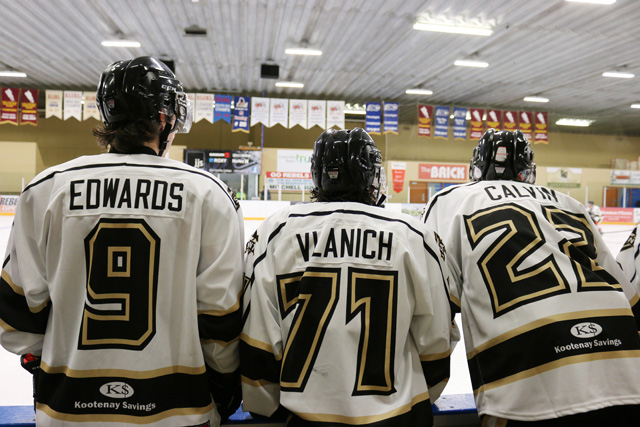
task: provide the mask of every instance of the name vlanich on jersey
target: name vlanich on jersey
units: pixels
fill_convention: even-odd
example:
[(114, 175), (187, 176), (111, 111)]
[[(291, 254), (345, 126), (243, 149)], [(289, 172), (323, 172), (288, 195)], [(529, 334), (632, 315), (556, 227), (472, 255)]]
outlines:
[(378, 231), (371, 229), (349, 228), (330, 228), (327, 232), (319, 236), (317, 231), (301, 233), (295, 235), (303, 259), (308, 262), (310, 258), (324, 257), (342, 258), (349, 257), (390, 261), (391, 257), (393, 238), (393, 232)]

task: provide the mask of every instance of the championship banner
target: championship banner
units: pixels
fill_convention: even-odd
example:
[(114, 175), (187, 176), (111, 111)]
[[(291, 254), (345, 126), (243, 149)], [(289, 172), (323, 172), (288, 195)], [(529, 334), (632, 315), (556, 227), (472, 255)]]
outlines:
[(466, 126), (467, 122), (466, 118), (467, 112), (467, 108), (454, 107), (453, 118), (453, 129), (454, 139), (466, 140)]
[(270, 116), (269, 123), (268, 127), (272, 127), (277, 124), (279, 124), (286, 128), (288, 124), (288, 104), (289, 100), (281, 98), (271, 98), (270, 111)]
[(448, 139), (449, 135), (448, 128), (449, 125), (450, 111), (449, 107), (443, 106), (435, 106), (435, 126), (434, 137), (442, 139)]
[(345, 119), (344, 115), (345, 101), (327, 101), (327, 128), (331, 128), (335, 126), (340, 129), (344, 129), (345, 125)]
[(308, 118), (307, 125), (309, 130), (314, 126), (318, 126), (323, 129), (326, 129), (326, 101), (322, 100), (308, 100)]
[(195, 93), (194, 117), (193, 121), (196, 123), (204, 119), (212, 123), (214, 122), (214, 95), (205, 93)]
[(293, 99), (289, 99), (289, 128), (292, 128), (296, 125), (300, 125), (303, 129), (307, 129), (307, 110), (308, 100)]
[(517, 112), (515, 111), (504, 111), (503, 118), (503, 130), (511, 131), (512, 132), (516, 130), (518, 126), (517, 121)]
[(391, 162), (391, 170), (392, 174), (393, 188), (396, 193), (400, 193), (403, 189), (404, 185), (405, 174), (406, 168), (406, 162)]
[(196, 94), (194, 93), (186, 93), (187, 99), (188, 99), (191, 106), (195, 109), (196, 99)]
[(502, 113), (502, 111), (498, 110), (494, 110), (492, 109), (487, 111), (487, 119), (486, 117), (487, 128), (492, 128), (496, 130), (497, 131), (501, 129)]
[(10, 123), (8, 124), (18, 125), (18, 105), (20, 98), (20, 88), (15, 88), (1, 87), (1, 103), (0, 124)]
[(431, 137), (431, 126), (432, 122), (431, 118), (433, 113), (433, 106), (427, 105), (418, 105), (418, 136)]
[(21, 101), (20, 124), (23, 125), (30, 125), (37, 126), (37, 111), (38, 89), (23, 89), (21, 96)]
[(269, 122), (270, 102), (270, 98), (252, 97), (251, 100), (251, 107), (250, 126), (254, 126), (256, 124), (261, 123), (267, 126)]
[(58, 90), (46, 90), (45, 96), (46, 100), (45, 111), (45, 118), (53, 117), (57, 117), (62, 120), (62, 100), (63, 92)]
[(393, 133), (391, 134), (398, 135), (398, 121), (399, 103), (388, 103), (384, 102), (384, 134)]
[(471, 109), (470, 112), (471, 117), (470, 122), (470, 140), (476, 140), (481, 138), (485, 131), (484, 126), (484, 121), (483, 117), (485, 113), (485, 109)]
[(436, 180), (442, 182), (464, 182), (468, 181), (468, 177), (469, 165), (463, 164), (445, 164), (419, 163), (418, 178), (428, 180)]
[(534, 144), (541, 143), (548, 144), (548, 112), (538, 112), (535, 116), (535, 133)]
[(214, 123), (219, 120), (222, 120), (228, 123), (231, 123), (231, 106), (232, 96), (226, 95), (215, 95), (214, 118)]
[(525, 111), (519, 111), (519, 128), (523, 133), (527, 140), (531, 141), (532, 137), (533, 113)]
[(83, 122), (89, 118), (93, 118), (97, 120), (101, 120), (100, 112), (97, 107), (96, 98), (96, 92), (92, 91), (83, 92), (84, 105), (83, 106)]
[(234, 110), (232, 128), (232, 132), (242, 132), (249, 133), (249, 128), (250, 106), (251, 99), (249, 97), (235, 96), (234, 101)]
[(365, 131), (372, 135), (381, 135), (381, 103), (366, 103)]
[(81, 122), (82, 110), (82, 91), (64, 91), (64, 120), (68, 120), (70, 118), (74, 118)]

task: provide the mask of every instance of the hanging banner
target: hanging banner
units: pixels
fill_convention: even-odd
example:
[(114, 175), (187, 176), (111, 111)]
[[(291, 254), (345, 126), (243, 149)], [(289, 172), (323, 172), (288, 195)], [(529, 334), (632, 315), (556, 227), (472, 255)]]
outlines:
[(384, 134), (390, 133), (396, 135), (398, 134), (398, 121), (399, 103), (390, 103), (384, 102)]
[(63, 92), (56, 90), (46, 90), (45, 96), (46, 100), (45, 111), (45, 118), (53, 117), (57, 117), (62, 120), (62, 97)]
[(492, 128), (496, 130), (496, 131), (501, 129), (502, 113), (502, 111), (498, 110), (494, 110), (492, 109), (487, 111), (487, 119), (486, 117), (487, 128)]
[(82, 108), (82, 92), (78, 91), (64, 91), (64, 120), (68, 120), (70, 118), (74, 118), (81, 122)]
[(396, 193), (400, 193), (403, 189), (404, 185), (405, 174), (406, 168), (406, 162), (391, 162), (391, 170), (392, 174), (393, 188)]
[(286, 128), (288, 124), (288, 99), (278, 98), (271, 98), (270, 109), (270, 116), (269, 123), (268, 127), (272, 127), (277, 124), (279, 124)]
[(218, 121), (218, 120), (222, 120), (228, 123), (231, 123), (231, 106), (232, 96), (226, 95), (215, 95), (214, 118), (214, 123)]
[(503, 116), (503, 125), (502, 129), (505, 130), (510, 131), (512, 132), (516, 130), (518, 125), (517, 120), (517, 112), (515, 111), (504, 111)]
[(345, 125), (344, 110), (345, 105), (345, 101), (327, 101), (327, 128), (337, 127), (340, 129), (344, 129)]
[(523, 133), (527, 140), (531, 141), (532, 137), (533, 113), (525, 111), (519, 111), (519, 128)]
[(475, 140), (480, 139), (484, 133), (484, 121), (483, 117), (485, 113), (485, 109), (471, 109), (470, 112), (471, 119), (470, 120), (470, 139)]
[(467, 113), (467, 108), (458, 107), (454, 107), (453, 118), (453, 129), (454, 139), (466, 140), (466, 127), (467, 121), (466, 117)]
[(535, 131), (534, 144), (541, 143), (548, 144), (548, 112), (539, 112), (535, 114)]
[(2, 87), (1, 101), (0, 123), (1, 124), (9, 123), (8, 124), (18, 125), (18, 104), (20, 100), (20, 88), (14, 88)]
[(427, 105), (418, 105), (418, 136), (431, 137), (431, 127), (432, 121), (431, 119), (433, 111), (433, 106)]
[(435, 106), (435, 126), (434, 137), (441, 139), (448, 139), (449, 135), (448, 130), (450, 114), (450, 110), (449, 107), (443, 106)]
[(323, 129), (326, 129), (326, 101), (322, 100), (308, 100), (308, 120), (307, 125), (309, 130), (314, 126), (318, 126)]
[(296, 125), (298, 125), (307, 130), (307, 110), (308, 100), (293, 99), (289, 99), (289, 128), (292, 128)]
[(193, 121), (196, 123), (204, 119), (212, 123), (214, 122), (214, 95), (205, 93), (196, 93), (195, 96), (194, 113), (194, 117)]
[(234, 110), (232, 128), (232, 132), (242, 132), (249, 133), (250, 104), (251, 100), (250, 97), (235, 96), (234, 101)]
[(90, 118), (93, 118), (97, 120), (101, 120), (100, 112), (97, 107), (96, 98), (96, 92), (92, 91), (83, 92), (83, 99), (84, 99), (82, 120), (84, 121)]
[(373, 135), (381, 135), (381, 103), (366, 103), (365, 131)]
[[(23, 89), (21, 96), (21, 101), (20, 124), (23, 125), (30, 125), (37, 126), (37, 111), (38, 89)], [(95, 98), (95, 92), (94, 95)]]
[(267, 126), (269, 122), (270, 104), (270, 98), (253, 97), (251, 100), (251, 107), (250, 126), (254, 126), (256, 124), (261, 123)]

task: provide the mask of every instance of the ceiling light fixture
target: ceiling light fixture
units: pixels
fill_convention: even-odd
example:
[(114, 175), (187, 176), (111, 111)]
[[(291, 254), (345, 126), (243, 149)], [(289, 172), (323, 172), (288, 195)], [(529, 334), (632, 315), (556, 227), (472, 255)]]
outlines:
[(422, 89), (414, 88), (416, 89), (410, 89), (406, 90), (405, 94), (416, 95), (431, 95), (434, 93), (430, 90)]
[(471, 60), (456, 60), (454, 63), (455, 66), (463, 66), (468, 67), (485, 68), (489, 66), (487, 62)]
[(318, 56), (322, 55), (322, 51), (321, 50), (306, 48), (289, 48), (285, 50), (285, 54), (292, 55)]
[(358, 115), (366, 115), (366, 111), (364, 106), (362, 106), (359, 104), (352, 104), (348, 103), (346, 104), (345, 105), (344, 112), (345, 114)]
[(629, 107), (631, 108), (640, 109), (640, 103), (636, 103), (638, 104), (633, 104)]
[(119, 47), (138, 48), (141, 46), (140, 42), (128, 40), (107, 40), (101, 42), (101, 45), (107, 47)]
[(303, 88), (304, 84), (303, 83), (287, 81), (280, 81), (275, 83), (275, 86), (279, 87), (292, 88)]
[(565, 0), (568, 2), (588, 3), (595, 4), (601, 4), (608, 5), (612, 4), (616, 2), (616, 0)]
[(631, 78), (635, 77), (635, 75), (631, 73), (622, 72), (614, 71), (608, 71), (610, 72), (605, 72), (601, 75), (604, 77), (621, 78)]
[(557, 121), (556, 120), (556, 125), (566, 126), (587, 127), (595, 120), (580, 119), (562, 118)]
[(472, 35), (485, 36), (490, 36), (493, 32), (492, 28), (477, 26), (452, 24), (429, 22), (422, 22), (418, 21), (413, 25), (413, 29), (423, 31), (441, 32), (448, 33)]
[(26, 78), (27, 76), (27, 74), (23, 72), (13, 71), (0, 71), (0, 77), (11, 77)]
[(524, 101), (529, 102), (533, 102), (544, 103), (549, 102), (549, 99), (547, 98), (536, 96), (527, 96), (523, 98)]

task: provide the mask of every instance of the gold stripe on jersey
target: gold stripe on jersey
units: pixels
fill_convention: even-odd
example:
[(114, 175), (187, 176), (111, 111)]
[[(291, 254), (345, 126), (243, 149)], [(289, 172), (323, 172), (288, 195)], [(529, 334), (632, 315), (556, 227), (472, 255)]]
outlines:
[(275, 353), (272, 346), (268, 344), (252, 338), (242, 332), (240, 339), (252, 347), (258, 348), (274, 355), (274, 358), (278, 361), (282, 359), (282, 352)]
[(414, 397), (410, 403), (401, 406), (391, 411), (382, 414), (366, 416), (349, 416), (333, 414), (302, 413), (296, 412), (295, 415), (307, 421), (342, 423), (356, 425), (369, 424), (384, 420), (410, 412), (413, 406), (429, 399), (429, 392), (424, 392)]
[(245, 280), (243, 286), (241, 290), (238, 294), (235, 302), (232, 306), (227, 309), (223, 310), (198, 310), (197, 313), (199, 315), (203, 314), (206, 315), (214, 316), (218, 317), (227, 315), (239, 310), (241, 298), (244, 292), (247, 285), (249, 281)]
[(622, 351), (594, 353), (579, 355), (565, 357), (561, 359), (541, 365), (532, 368), (504, 378), (488, 383), (482, 385), (473, 391), (475, 397), (480, 393), (540, 374), (549, 371), (565, 366), (580, 363), (591, 362), (601, 360), (607, 360), (627, 358), (636, 358), (640, 357), (640, 350), (620, 350)]
[(146, 371), (138, 371), (119, 369), (90, 369), (84, 370), (72, 369), (66, 366), (61, 366), (51, 367), (42, 360), (40, 368), (46, 373), (51, 374), (63, 374), (68, 377), (81, 378), (108, 377), (117, 377), (135, 379), (149, 379), (172, 374), (180, 374), (197, 375), (204, 374), (206, 370), (205, 366), (193, 367), (178, 365)]
[(213, 410), (213, 402), (204, 407), (188, 408), (175, 408), (152, 415), (146, 416), (135, 416), (120, 414), (84, 414), (80, 415), (57, 412), (45, 404), (37, 403), (37, 410), (41, 411), (53, 418), (57, 420), (73, 422), (115, 422), (135, 424), (147, 424), (157, 422), (170, 417), (177, 416), (203, 415)]
[(0, 318), (0, 328), (1, 326), (3, 330), (7, 332), (13, 332), (18, 331)]
[(225, 341), (209, 339), (202, 339), (201, 337), (200, 341), (202, 345), (215, 344), (221, 345), (222, 347), (226, 347), (231, 344), (239, 340), (240, 338), (239, 336), (229, 341)]
[(420, 355), (420, 361), (434, 361), (443, 359), (450, 356), (451, 354), (451, 349), (449, 349), (445, 352), (444, 352), (436, 354), (430, 354)]
[(639, 295), (636, 293), (629, 301), (631, 307), (634, 307), (640, 300), (640, 295)]
[(461, 307), (461, 303), (459, 298), (456, 296), (450, 293), (450, 301), (454, 304), (459, 308)]
[(561, 321), (592, 317), (619, 316), (633, 316), (632, 310), (626, 309), (617, 309), (591, 310), (567, 313), (555, 315), (540, 319), (509, 331), (498, 336), (476, 347), (471, 351), (467, 353), (467, 358), (470, 359), (479, 353), (508, 340), (524, 333), (546, 325)]
[(279, 384), (277, 383), (273, 383), (269, 381), (263, 379), (259, 380), (253, 380), (243, 375), (241, 375), (241, 382), (255, 387), (262, 387), (270, 385), (275, 385), (279, 386)]
[(23, 288), (15, 284), (7, 271), (3, 269), (1, 272), (1, 278), (11, 287), (14, 292), (20, 295), (24, 296), (25, 294)]

